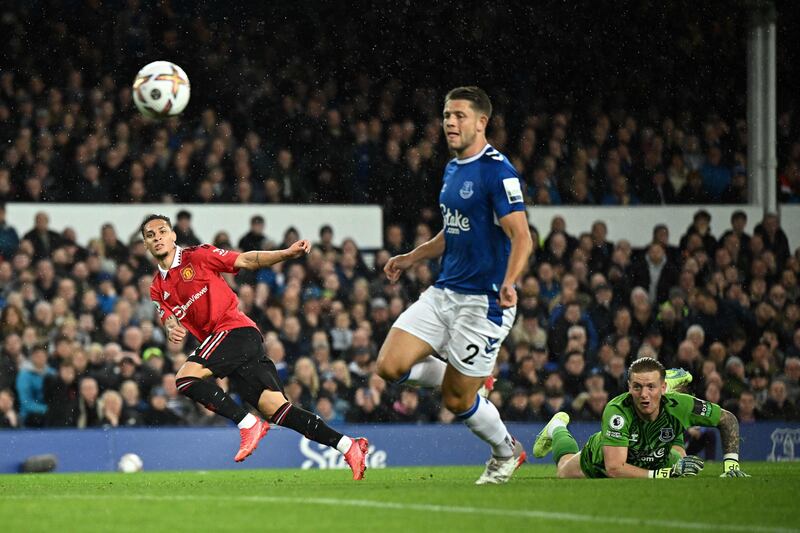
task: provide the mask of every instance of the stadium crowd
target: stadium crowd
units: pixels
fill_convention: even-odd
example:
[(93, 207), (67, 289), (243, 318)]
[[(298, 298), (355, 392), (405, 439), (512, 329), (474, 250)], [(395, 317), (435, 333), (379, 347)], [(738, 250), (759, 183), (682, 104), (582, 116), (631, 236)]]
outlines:
[[(385, 57), (402, 67), (392, 71), (360, 50), (361, 41), (324, 22), (324, 13), (298, 15), (298, 23), (274, 22), (266, 12), (261, 23), (245, 23), (235, 9), (229, 22), (214, 6), (188, 13), (175, 12), (189, 6), (167, 2), (151, 6), (88, 2), (84, 18), (64, 17), (58, 2), (41, 9), (23, 5), (7, 13), (3, 28), (11, 38), (5, 52), (19, 68), (0, 71), (0, 200), (94, 202), (381, 203), (385, 208), (387, 222), (402, 222), (410, 232), (418, 219), (430, 221), (436, 209), (441, 171), (448, 157), (441, 134), (441, 80), (423, 74), (431, 61), (418, 53)], [(529, 201), (537, 205), (593, 205), (746, 203), (747, 199), (746, 125), (743, 106), (725, 105), (724, 94), (714, 94), (721, 110), (704, 105), (701, 92), (687, 94), (679, 79), (669, 80), (674, 95), (647, 95), (650, 105), (613, 99), (550, 103), (531, 92), (512, 95), (502, 84), (508, 75), (500, 72), (490, 91), (497, 109), (488, 134), (494, 147), (510, 156), (526, 184)], [(144, 57), (173, 58), (189, 73), (194, 94), (185, 120), (175, 118), (162, 123), (146, 122), (133, 106), (130, 84)], [(792, 108), (780, 111), (778, 136), (780, 189), (785, 201), (800, 201), (800, 145)], [(275, 53), (305, 23), (319, 39), (313, 46), (285, 58)], [(695, 60), (713, 64), (720, 52), (697, 49)], [(502, 24), (503, 16), (489, 14), (480, 19), (483, 25)], [(385, 19), (425, 15), (425, 7), (420, 13), (387, 13)], [(662, 80), (640, 80), (626, 92), (650, 81), (660, 87)], [(537, 91), (550, 86), (543, 80), (536, 80)], [(28, 42), (45, 42), (48, 46), (28, 47)], [(362, 61), (356, 69), (348, 53)], [(267, 35), (275, 47), (262, 46)], [(525, 87), (519, 81), (505, 87)], [(693, 40), (712, 39), (698, 34)]]
[[(441, 98), (453, 79), (475, 79), (475, 69), (493, 73), (491, 79), (479, 78), (496, 103), (489, 141), (511, 158), (526, 183), (526, 200), (533, 205), (593, 205), (746, 203), (746, 123), (739, 91), (716, 87), (728, 64), (742, 63), (736, 24), (723, 21), (713, 31), (691, 19), (697, 11), (677, 9), (670, 17), (647, 21), (648, 38), (637, 46), (610, 46), (603, 38), (636, 39), (634, 23), (619, 23), (613, 14), (571, 13), (564, 28), (542, 24), (538, 31), (504, 31), (522, 23), (539, 24), (539, 18), (510, 16), (495, 6), (477, 6), (450, 35), (451, 46), (386, 47), (401, 31), (407, 40), (431, 43), (427, 21), (437, 21), (439, 6), (388, 6), (385, 17), (367, 9), (356, 18), (322, 6), (315, 12), (289, 7), (181, 3), (81, 2), (81, 17), (65, 16), (72, 3), (42, 1), (4, 7), (0, 25), (6, 68), (0, 69), (0, 202), (44, 202), (33, 228), (11, 228), (0, 218), (0, 427), (72, 427), (228, 423), (176, 393), (173, 374), (194, 346), (168, 344), (154, 315), (148, 289), (154, 267), (139, 239), (124, 243), (110, 224), (89, 242), (78, 243), (73, 232), (49, 230), (46, 202), (285, 203), (381, 203), (385, 208), (386, 244), (368, 264), (352, 239), (334, 247), (331, 229), (323, 229), (309, 257), (232, 279), (246, 313), (258, 323), (292, 400), (331, 422), (451, 421), (434, 393), (386, 384), (373, 373), (376, 352), (396, 316), (437, 278), (437, 264), (420, 264), (396, 285), (387, 284), (380, 270), (390, 255), (404, 251), (440, 230), (437, 200), (442, 169), (448, 157), (441, 134)], [(607, 400), (625, 389), (624, 368), (639, 354), (693, 371), (693, 393), (727, 405), (743, 423), (762, 418), (797, 419), (800, 388), (800, 255), (792, 253), (776, 217), (765, 217), (753, 235), (746, 235), (741, 213), (724, 235), (710, 235), (707, 213), (700, 210), (678, 242), (657, 225), (650, 247), (634, 250), (627, 241), (607, 242), (603, 222), (575, 230), (556, 217), (551, 228), (536, 234), (537, 251), (521, 287), (517, 322), (502, 349), (492, 398), (507, 420), (545, 420), (560, 409), (584, 420), (597, 420)], [(144, 121), (132, 104), (130, 82), (140, 66), (158, 57), (181, 63), (192, 80), (192, 101), (184, 116), (157, 123)], [(279, 246), (299, 237), (293, 232), (268, 239), (263, 219), (221, 235), (193, 235), (189, 210), (174, 221), (182, 246), (211, 241), (218, 247), (243, 250)], [(784, 201), (800, 201), (800, 136), (794, 110), (787, 106), (778, 116), (779, 189)], [(599, 50), (629, 67), (612, 75), (587, 56)], [(581, 76), (543, 59), (550, 55), (585, 67)], [(534, 69), (514, 50), (521, 46), (540, 54)], [(671, 61), (697, 61), (709, 67), (690, 72)], [(471, 38), (492, 34), (496, 55)], [(580, 97), (587, 84), (611, 98)], [(475, 59), (454, 64), (455, 50)], [(588, 32), (601, 22), (614, 31)], [(662, 53), (663, 42), (675, 42), (669, 54)], [(569, 29), (581, 39), (560, 39)], [(564, 96), (551, 101), (534, 93)], [(247, 17), (246, 9), (267, 10)]]
[[(598, 420), (608, 399), (626, 390), (625, 369), (635, 358), (646, 355), (693, 373), (692, 393), (730, 408), (744, 424), (759, 419), (800, 419), (800, 285), (800, 249), (792, 255), (776, 216), (765, 216), (751, 236), (744, 232), (746, 215), (735, 211), (729, 231), (717, 236), (709, 234), (709, 213), (700, 209), (676, 246), (664, 225), (655, 226), (651, 245), (635, 250), (627, 241), (607, 242), (605, 224), (599, 221), (574, 236), (557, 216), (546, 235), (534, 230), (537, 249), (521, 285), (517, 321), (501, 349), (495, 373), (497, 381), (489, 397), (508, 421), (544, 421), (560, 409), (580, 420)], [(5, 209), (0, 209), (1, 263), (0, 427), (77, 427), (159, 425), (212, 425), (228, 423), (177, 393), (174, 373), (197, 343), (194, 339), (177, 345), (166, 341), (148, 294), (154, 266), (138, 236), (123, 244), (111, 223), (103, 226), (100, 236), (81, 246), (68, 228), (60, 234), (48, 228), (47, 212), (37, 214), (34, 227), (16, 240), (16, 230), (4, 223)], [(242, 309), (264, 332), (266, 347), (284, 380), (288, 398), (335, 424), (341, 422), (450, 422), (453, 416), (442, 408), (435, 392), (387, 384), (375, 374), (376, 353), (396, 316), (437, 278), (437, 263), (420, 263), (396, 284), (388, 283), (380, 270), (391, 255), (410, 248), (400, 225), (390, 225), (370, 267), (355, 242), (347, 238), (337, 248), (331, 227), (322, 227), (309, 256), (254, 272), (242, 271), (228, 280), (238, 291)], [(204, 236), (220, 248), (242, 250), (282, 247), (299, 237), (293, 229), (271, 240), (264, 218), (256, 216), (244, 234)], [(180, 212), (175, 224), (179, 245), (190, 246), (204, 241), (192, 231), (190, 212)], [(434, 229), (420, 222), (413, 237), (416, 243), (430, 238)]]

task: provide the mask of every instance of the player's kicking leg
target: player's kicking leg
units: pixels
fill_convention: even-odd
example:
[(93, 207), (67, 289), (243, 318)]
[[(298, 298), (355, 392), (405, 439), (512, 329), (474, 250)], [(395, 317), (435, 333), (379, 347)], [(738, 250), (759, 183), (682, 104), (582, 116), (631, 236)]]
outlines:
[(510, 435), (496, 407), (477, 393), (485, 381), (485, 377), (471, 377), (463, 374), (451, 365), (448, 365), (442, 385), (442, 395), (445, 406), (452, 412), (477, 436), (491, 446), (492, 454), (483, 473), (475, 484), (497, 484), (506, 483), (526, 459), (526, 454), (522, 445)]
[(576, 441), (567, 428), (570, 419), (568, 414), (564, 412), (557, 412), (539, 433), (533, 447), (534, 456), (538, 458), (544, 457), (552, 451), (554, 461), (557, 466), (557, 474), (559, 478), (581, 478), (586, 477), (580, 466), (580, 452)]
[(369, 444), (365, 437), (351, 438), (336, 431), (325, 423), (320, 417), (301, 408), (291, 404), (281, 392), (264, 389), (258, 403), (259, 411), (273, 423), (282, 426), (295, 430), (309, 439), (336, 449), (344, 455), (345, 460), (351, 468), (354, 480), (362, 479), (367, 468), (366, 460)]
[(213, 375), (212, 371), (199, 363), (188, 360), (179, 370), (176, 376), (177, 390), (194, 401), (203, 405), (210, 410), (235, 422), (240, 429), (240, 447), (235, 457), (235, 461), (240, 462), (252, 453), (269, 429), (269, 424), (250, 414), (246, 408), (238, 404), (211, 379)]
[(236, 387), (248, 403), (257, 407), (260, 413), (270, 422), (296, 431), (309, 439), (336, 449), (343, 454), (353, 473), (353, 479), (358, 480), (362, 479), (367, 466), (366, 460), (369, 444), (366, 438), (351, 438), (340, 433), (331, 428), (318, 416), (294, 405), (284, 396), (274, 363), (264, 356), (258, 360), (249, 362), (236, 370), (232, 375)]

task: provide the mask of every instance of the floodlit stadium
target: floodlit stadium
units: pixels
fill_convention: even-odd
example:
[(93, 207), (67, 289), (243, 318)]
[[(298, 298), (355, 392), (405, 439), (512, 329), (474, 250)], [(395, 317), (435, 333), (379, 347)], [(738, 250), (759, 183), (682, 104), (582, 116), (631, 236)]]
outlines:
[(534, 2), (398, 4), (44, 0), (0, 5), (0, 531), (413, 531), (425, 528), (446, 531), (606, 531), (626, 529), (797, 532), (800, 472), (800, 126), (798, 12), (789, 2), (765, 0), (658, 5), (634, 0), (605, 5)]

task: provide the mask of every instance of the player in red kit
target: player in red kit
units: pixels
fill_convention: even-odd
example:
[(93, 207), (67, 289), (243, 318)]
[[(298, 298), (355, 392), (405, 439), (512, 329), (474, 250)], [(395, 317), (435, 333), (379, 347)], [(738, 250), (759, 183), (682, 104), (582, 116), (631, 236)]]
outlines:
[(158, 270), (151, 285), (150, 294), (171, 341), (180, 343), (189, 332), (202, 342), (176, 374), (176, 386), (182, 394), (235, 422), (240, 429), (241, 443), (234, 460), (241, 462), (253, 452), (270, 427), (268, 422), (255, 416), (239, 405), (211, 379), (228, 377), (244, 399), (272, 423), (290, 428), (317, 442), (333, 447), (343, 454), (353, 473), (353, 479), (362, 479), (366, 466), (368, 443), (365, 438), (350, 438), (335, 431), (317, 416), (291, 404), (285, 396), (274, 364), (266, 355), (262, 336), (254, 322), (238, 309), (238, 298), (222, 277), (221, 273), (264, 268), (285, 260), (303, 256), (311, 250), (309, 241), (301, 240), (282, 250), (239, 253), (207, 245), (185, 248), (176, 245), (176, 236), (168, 217), (153, 214), (145, 218), (140, 228), (147, 249), (158, 261)]

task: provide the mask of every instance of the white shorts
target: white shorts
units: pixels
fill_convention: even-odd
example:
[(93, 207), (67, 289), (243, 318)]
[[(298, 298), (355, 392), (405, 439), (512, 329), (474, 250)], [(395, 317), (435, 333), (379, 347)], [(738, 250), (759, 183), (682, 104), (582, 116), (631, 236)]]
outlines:
[(431, 345), (435, 352), (462, 374), (471, 377), (484, 377), (492, 374), (500, 346), (512, 327), (517, 308), (502, 309), (496, 300), (486, 295), (470, 295), (456, 293), (449, 289), (441, 289), (432, 286), (423, 293), (420, 298), (399, 316), (393, 326), (409, 333)]

